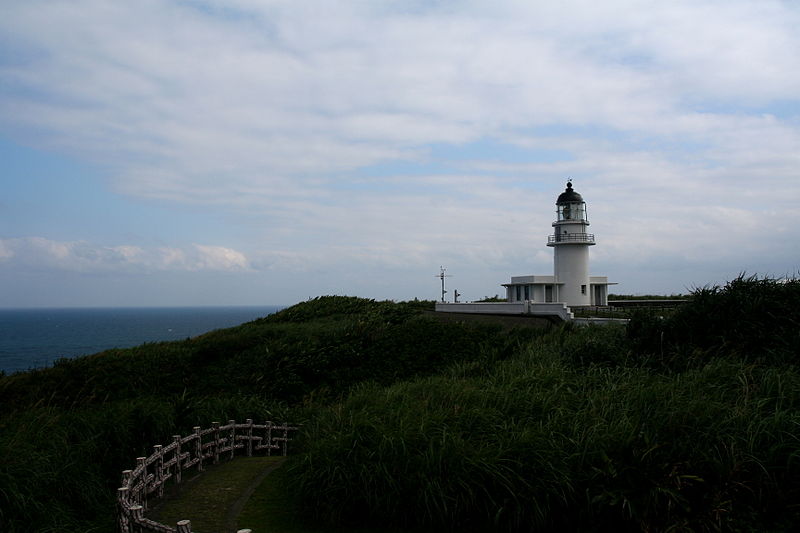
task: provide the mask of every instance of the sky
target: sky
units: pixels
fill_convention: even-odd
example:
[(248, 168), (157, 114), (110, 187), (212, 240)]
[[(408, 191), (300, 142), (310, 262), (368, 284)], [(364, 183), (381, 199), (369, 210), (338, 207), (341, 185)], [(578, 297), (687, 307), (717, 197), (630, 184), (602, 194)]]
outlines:
[(287, 305), (320, 295), (337, 294), (399, 300), (440, 298), (439, 266), (447, 268), (447, 285), (467, 301), (502, 293), (511, 276), (553, 273), (553, 254), (546, 244), (555, 215), (555, 201), (570, 178), (585, 201), (597, 245), (590, 249), (590, 274), (608, 276), (618, 294), (672, 294), (726, 282), (743, 272), (768, 277), (797, 276), (800, 263), (800, 2), (767, 0), (581, 1), (195, 0), (12, 0), (3, 3), (0, 21), (0, 307)]

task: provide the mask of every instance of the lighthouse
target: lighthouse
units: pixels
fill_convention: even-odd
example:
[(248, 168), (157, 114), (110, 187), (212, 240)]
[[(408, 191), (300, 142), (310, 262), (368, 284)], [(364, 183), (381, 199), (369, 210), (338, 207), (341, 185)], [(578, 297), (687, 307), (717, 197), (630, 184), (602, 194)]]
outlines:
[(456, 303), (436, 302), (436, 312), (502, 315), (529, 315), (544, 317), (549, 321), (558, 320), (575, 320), (572, 307), (607, 306), (608, 286), (617, 283), (609, 283), (607, 276), (589, 276), (589, 248), (595, 245), (595, 236), (587, 232), (589, 224), (586, 204), (580, 194), (574, 190), (570, 179), (565, 190), (556, 199), (556, 218), (552, 225), (553, 230), (547, 239), (547, 245), (554, 249), (554, 270), (552, 275), (534, 275), (512, 276), (510, 283), (502, 284), (506, 291), (506, 301)]
[(580, 306), (591, 305), (589, 266), (589, 247), (595, 245), (594, 235), (586, 232), (588, 221), (586, 205), (581, 195), (574, 190), (571, 181), (567, 183), (566, 190), (558, 196), (556, 203), (556, 219), (552, 224), (554, 231), (548, 238), (547, 246), (554, 247), (554, 277), (559, 286), (559, 299), (571, 306)]
[(600, 306), (607, 305), (608, 287), (609, 283), (607, 276), (589, 276), (589, 248), (595, 245), (595, 236), (587, 231), (589, 224), (586, 203), (581, 195), (573, 189), (572, 181), (568, 181), (566, 188), (556, 199), (556, 220), (552, 223), (553, 233), (547, 237), (547, 246), (554, 248), (554, 275), (513, 276), (510, 283), (502, 284), (506, 288), (507, 302), (519, 302), (544, 303), (559, 302), (571, 307), (595, 305)]

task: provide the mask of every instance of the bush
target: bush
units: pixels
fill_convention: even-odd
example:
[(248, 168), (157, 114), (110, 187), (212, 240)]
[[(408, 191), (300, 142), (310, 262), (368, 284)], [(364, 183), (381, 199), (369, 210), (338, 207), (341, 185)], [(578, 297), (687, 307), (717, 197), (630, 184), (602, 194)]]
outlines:
[(686, 362), (687, 358), (700, 356), (699, 364), (708, 359), (708, 354), (715, 353), (740, 356), (748, 360), (767, 360), (773, 363), (796, 363), (800, 336), (797, 304), (800, 300), (800, 278), (780, 280), (741, 275), (724, 286), (704, 287), (693, 291), (689, 302), (681, 306), (671, 315), (663, 319), (652, 313), (640, 313), (633, 317), (628, 327), (628, 335), (636, 350), (659, 355), (673, 362)]

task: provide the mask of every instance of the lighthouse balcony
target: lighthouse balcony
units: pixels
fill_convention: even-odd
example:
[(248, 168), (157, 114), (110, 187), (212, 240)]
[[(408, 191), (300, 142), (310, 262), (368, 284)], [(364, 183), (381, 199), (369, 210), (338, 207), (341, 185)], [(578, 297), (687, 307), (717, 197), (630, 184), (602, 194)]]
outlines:
[(594, 234), (580, 233), (568, 233), (564, 234), (549, 235), (547, 245), (549, 246), (553, 246), (557, 244), (595, 244), (595, 239)]

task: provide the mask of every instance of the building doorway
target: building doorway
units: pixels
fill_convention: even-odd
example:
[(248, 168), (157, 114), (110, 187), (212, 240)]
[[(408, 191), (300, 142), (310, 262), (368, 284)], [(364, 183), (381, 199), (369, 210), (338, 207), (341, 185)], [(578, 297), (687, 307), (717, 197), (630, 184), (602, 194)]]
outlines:
[(607, 304), (605, 294), (605, 286), (601, 285), (595, 285), (594, 288), (593, 300), (592, 304), (598, 306), (603, 306)]

